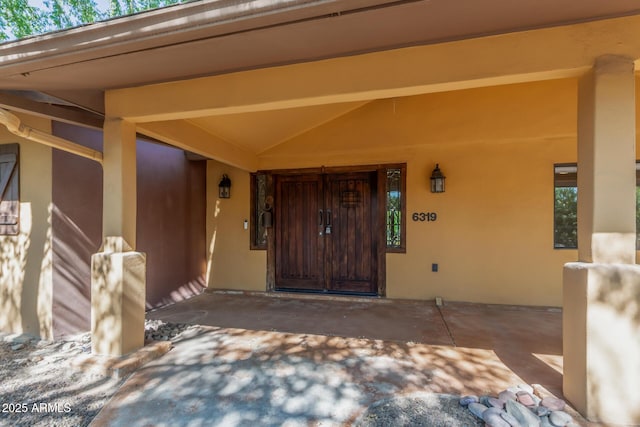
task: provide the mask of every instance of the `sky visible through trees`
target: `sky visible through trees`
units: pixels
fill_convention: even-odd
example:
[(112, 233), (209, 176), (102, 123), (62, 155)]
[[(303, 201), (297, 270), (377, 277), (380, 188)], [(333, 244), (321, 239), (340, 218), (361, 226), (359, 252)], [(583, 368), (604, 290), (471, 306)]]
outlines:
[(189, 0), (0, 0), (0, 42), (23, 38), (30, 36), (79, 26), (120, 16), (126, 15), (179, 3), (184, 3)]

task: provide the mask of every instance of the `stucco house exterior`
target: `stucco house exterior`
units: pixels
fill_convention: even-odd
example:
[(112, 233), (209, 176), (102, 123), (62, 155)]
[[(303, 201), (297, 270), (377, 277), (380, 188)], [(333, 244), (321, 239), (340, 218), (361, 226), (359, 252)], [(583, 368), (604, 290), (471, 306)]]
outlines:
[[(564, 395), (590, 420), (616, 413), (608, 422), (640, 424), (640, 271), (636, 264), (637, 63), (640, 58), (640, 8), (635, 1), (538, 0), (322, 1), (202, 0), (0, 45), (0, 265), (0, 329), (52, 338), (91, 328), (94, 353), (122, 355), (143, 345), (144, 310), (194, 295), (206, 288), (272, 292), (285, 291), (367, 295), (373, 298), (442, 299), (469, 302), (563, 307)], [(567, 225), (572, 238), (561, 237), (558, 188), (577, 190), (577, 225)], [(436, 166), (446, 178), (443, 192), (432, 192), (431, 179)], [(219, 190), (224, 177), (231, 182), (229, 198)]]

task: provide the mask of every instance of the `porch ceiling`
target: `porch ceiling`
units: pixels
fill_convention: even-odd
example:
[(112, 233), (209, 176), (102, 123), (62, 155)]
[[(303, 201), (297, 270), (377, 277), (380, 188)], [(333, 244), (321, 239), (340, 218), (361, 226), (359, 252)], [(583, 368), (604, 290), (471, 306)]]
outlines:
[[(198, 77), (243, 75), (247, 70), (282, 69), (330, 58), (357, 58), (358, 54), (385, 51), (411, 46), (455, 46), (450, 50), (432, 49), (428, 60), (416, 61), (405, 53), (398, 61), (391, 55), (383, 62), (361, 63), (348, 74), (339, 66), (304, 81), (275, 81), (269, 73), (260, 74), (247, 88), (220, 79), (218, 84), (200, 86), (216, 101), (200, 107), (187, 94), (157, 101), (142, 95), (147, 107), (144, 111), (125, 108), (121, 115), (139, 123), (139, 131), (173, 144), (248, 169), (253, 168), (258, 154), (296, 135), (342, 115), (374, 99), (489, 84), (494, 76), (486, 72), (485, 63), (502, 61), (511, 73), (536, 73), (530, 65), (540, 59), (528, 52), (511, 61), (486, 50), (489, 44), (456, 51), (457, 42), (489, 35), (512, 34), (527, 30), (640, 14), (638, 0), (483, 0), (348, 0), (248, 0), (237, 2), (202, 0), (75, 29), (0, 45), (0, 91), (36, 91), (49, 95), (42, 99), (14, 102), (20, 92), (0, 92), (0, 106), (71, 121), (68, 105), (51, 108), (51, 104), (73, 104), (83, 111), (81, 123), (92, 125), (105, 111), (104, 92), (114, 90), (137, 96), (149, 85), (182, 81)], [(384, 74), (398, 82), (393, 88), (378, 83)], [(466, 62), (477, 68), (469, 74), (457, 69)], [(191, 112), (177, 115), (167, 103)], [(588, 37), (602, 37), (610, 42), (612, 37), (605, 34), (584, 34)], [(243, 96), (252, 90), (254, 94), (239, 102), (235, 90)], [(564, 66), (583, 66), (578, 62), (565, 61)], [(444, 75), (459, 84), (448, 86)], [(535, 78), (519, 76), (514, 82)], [(524, 67), (511, 66), (520, 59)], [(210, 138), (209, 146), (200, 140)], [(344, 61), (346, 68), (355, 63)], [(286, 71), (279, 78), (288, 79)], [(461, 60), (459, 55), (471, 55)]]
[(224, 140), (234, 144), (248, 151), (258, 154), (295, 136), (345, 114), (367, 103), (361, 101), (305, 107), (218, 116), (211, 116), (189, 119), (187, 121)]

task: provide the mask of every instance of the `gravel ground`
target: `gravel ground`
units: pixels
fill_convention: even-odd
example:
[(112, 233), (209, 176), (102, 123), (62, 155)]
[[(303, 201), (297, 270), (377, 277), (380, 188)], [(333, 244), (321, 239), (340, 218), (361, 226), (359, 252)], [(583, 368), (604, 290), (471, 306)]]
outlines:
[[(80, 354), (90, 353), (90, 333), (72, 337), (65, 341), (54, 342), (38, 340), (26, 335), (4, 334), (0, 333), (0, 411), (0, 426), (20, 427), (25, 426), (60, 427), (72, 427), (87, 426), (121, 385), (126, 378), (116, 379), (93, 373), (80, 371), (71, 366), (71, 361)], [(170, 340), (188, 328), (188, 325), (170, 324), (155, 320), (146, 322), (146, 339)]]
[[(61, 342), (40, 341), (24, 335), (0, 334), (0, 426), (75, 427), (88, 426), (105, 404), (114, 394), (127, 378), (116, 379), (89, 372), (79, 371), (71, 365), (72, 360), (79, 355), (90, 352), (90, 334), (86, 333)], [(356, 420), (355, 427), (420, 426), (454, 427), (465, 426), (471, 427), (482, 426), (483, 423), (458, 404), (459, 396), (440, 394), (419, 393), (412, 395), (389, 398), (374, 403)], [(186, 330), (196, 326), (167, 323), (157, 320), (146, 321), (146, 340), (172, 340)]]
[(385, 399), (372, 404), (355, 423), (353, 427), (412, 427), (416, 426), (427, 427), (484, 427), (484, 422), (472, 414), (465, 408), (459, 405), (460, 396), (445, 394), (417, 393), (412, 395)]

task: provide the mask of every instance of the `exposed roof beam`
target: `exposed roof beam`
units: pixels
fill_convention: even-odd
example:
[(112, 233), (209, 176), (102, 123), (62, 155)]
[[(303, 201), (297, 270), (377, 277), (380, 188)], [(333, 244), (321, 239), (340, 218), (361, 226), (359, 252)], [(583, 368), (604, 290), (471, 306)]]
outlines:
[(60, 99), (94, 113), (104, 116), (104, 93), (102, 89), (90, 90), (53, 90), (49, 89), (44, 93)]
[(99, 115), (84, 110), (49, 104), (39, 102), (20, 96), (2, 91), (0, 91), (0, 107), (10, 110), (37, 116), (59, 121), (101, 130), (104, 119)]
[(179, 120), (178, 121), (147, 123), (137, 125), (137, 132), (182, 149), (209, 158), (249, 171), (257, 171), (258, 159), (256, 155), (240, 148), (218, 137), (207, 132), (199, 127), (183, 121)]
[(251, 112), (342, 102), (360, 101), (485, 86), (576, 76), (590, 68), (597, 57), (607, 54), (625, 55), (634, 59), (640, 58), (640, 15), (622, 18), (431, 45), (255, 70), (189, 80), (108, 91), (106, 95), (106, 107), (108, 114), (139, 123), (215, 115)]

